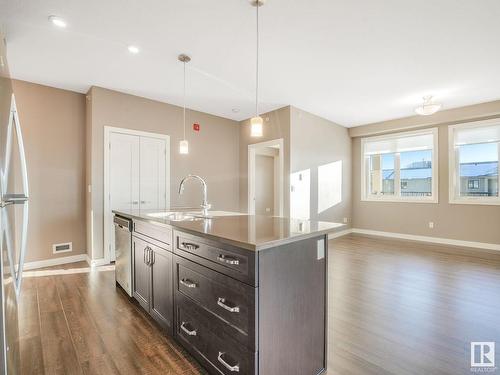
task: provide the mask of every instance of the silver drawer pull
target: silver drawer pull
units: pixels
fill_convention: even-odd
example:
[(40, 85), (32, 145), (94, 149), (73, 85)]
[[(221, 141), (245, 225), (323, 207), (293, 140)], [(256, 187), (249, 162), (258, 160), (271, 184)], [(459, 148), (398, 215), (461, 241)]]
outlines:
[(195, 250), (199, 248), (199, 245), (187, 242), (182, 242), (181, 244), (183, 248), (190, 250)]
[(218, 261), (231, 265), (238, 265), (240, 264), (239, 260), (233, 257), (226, 256), (221, 254), (221, 255), (218, 256)]
[(185, 327), (185, 324), (186, 326), (187, 322), (182, 322), (181, 327), (180, 325), (181, 330), (185, 332), (187, 335), (191, 336), (195, 336), (197, 335), (197, 331), (195, 330), (190, 330)]
[(188, 288), (196, 288), (197, 286), (197, 284), (193, 282), (188, 279), (181, 279), (179, 282), (183, 285), (187, 287)]
[(226, 368), (230, 371), (233, 372), (239, 372), (239, 365), (237, 364), (233, 366), (229, 365), (222, 357), (225, 353), (221, 352), (219, 352), (218, 357), (218, 361)]
[(224, 298), (220, 298), (219, 296), (217, 304), (226, 310), (233, 313), (239, 313), (240, 311), (239, 307), (237, 306), (232, 307), (227, 305), (226, 303), (226, 299)]

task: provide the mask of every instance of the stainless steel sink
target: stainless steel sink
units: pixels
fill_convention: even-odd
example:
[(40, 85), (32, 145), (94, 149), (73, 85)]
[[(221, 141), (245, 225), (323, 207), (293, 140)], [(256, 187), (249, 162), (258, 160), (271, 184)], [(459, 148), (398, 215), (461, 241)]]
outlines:
[(161, 215), (161, 217), (171, 221), (190, 221), (201, 220), (202, 218), (189, 213), (181, 212), (173, 212), (171, 213), (165, 213), (165, 215)]

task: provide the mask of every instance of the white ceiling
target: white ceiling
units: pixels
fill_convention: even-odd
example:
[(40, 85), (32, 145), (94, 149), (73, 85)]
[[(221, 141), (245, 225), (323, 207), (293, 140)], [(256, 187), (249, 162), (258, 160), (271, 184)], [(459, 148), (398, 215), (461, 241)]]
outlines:
[[(388, 0), (269, 0), (261, 10), (262, 49), (261, 112), (290, 104), (346, 126), (351, 126), (412, 115), (423, 95), (431, 94), (447, 108), (500, 99), (500, 0), (445, 0), (423, 1)], [(8, 55), (13, 77), (85, 93), (92, 84), (179, 105), (182, 105), (182, 64), (176, 60), (179, 53), (187, 53), (193, 58), (188, 67), (188, 107), (237, 120), (252, 117), (254, 108), (255, 10), (246, 0), (84, 0), (0, 0), (0, 19), (7, 33)], [(56, 28), (46, 20), (51, 13), (67, 19), (68, 27), (64, 30)], [(138, 45), (141, 51), (138, 55), (129, 54), (126, 47), (131, 44)]]

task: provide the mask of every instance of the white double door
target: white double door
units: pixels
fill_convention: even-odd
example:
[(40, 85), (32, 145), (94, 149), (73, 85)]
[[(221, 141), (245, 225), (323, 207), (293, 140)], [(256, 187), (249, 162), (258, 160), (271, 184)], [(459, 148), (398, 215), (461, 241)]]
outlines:
[[(109, 136), (109, 210), (120, 209), (160, 210), (166, 209), (169, 202), (169, 190), (168, 171), (169, 161), (168, 138), (158, 135), (158, 137), (129, 134), (118, 132), (111, 132)], [(109, 239), (110, 261), (115, 261), (114, 236), (114, 228), (111, 212), (108, 216)]]

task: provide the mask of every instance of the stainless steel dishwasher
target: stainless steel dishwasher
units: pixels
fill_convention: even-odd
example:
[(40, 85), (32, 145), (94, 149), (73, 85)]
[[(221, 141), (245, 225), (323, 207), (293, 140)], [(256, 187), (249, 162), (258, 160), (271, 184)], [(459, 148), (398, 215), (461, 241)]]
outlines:
[(128, 295), (132, 297), (132, 234), (132, 220), (119, 216), (114, 215), (115, 237), (115, 275), (116, 283), (120, 285), (127, 293)]

